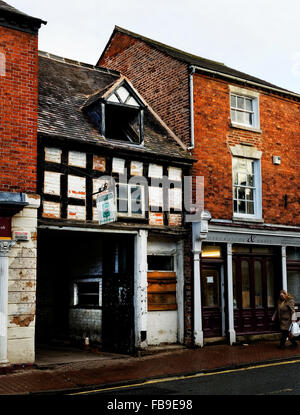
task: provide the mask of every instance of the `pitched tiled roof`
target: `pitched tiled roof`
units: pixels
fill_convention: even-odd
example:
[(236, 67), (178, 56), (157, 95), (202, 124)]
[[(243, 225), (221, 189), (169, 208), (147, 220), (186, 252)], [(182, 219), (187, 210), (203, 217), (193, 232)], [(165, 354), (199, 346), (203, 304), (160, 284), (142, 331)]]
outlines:
[[(222, 63), (194, 55), (175, 48), (154, 40), (120, 27), (116, 25), (114, 31), (111, 37), (112, 38), (115, 32), (120, 32), (140, 40), (163, 52), (176, 59), (186, 63), (186, 64), (210, 71), (229, 76), (239, 78), (242, 80), (249, 81), (260, 85), (264, 87), (276, 89), (280, 92), (285, 93), (292, 94), (300, 98), (300, 95), (287, 90), (248, 74), (239, 71), (229, 67)], [(99, 60), (100, 61), (106, 49), (109, 45), (110, 41), (109, 41)]]
[(22, 29), (26, 31), (29, 30), (36, 32), (42, 24), (46, 24), (46, 22), (38, 18), (29, 15), (19, 10), (5, 2), (0, 0), (0, 25), (11, 27), (15, 25), (22, 30)]
[(95, 144), (109, 148), (117, 148), (125, 150), (129, 148), (140, 153), (147, 153), (175, 158), (190, 158), (190, 154), (179, 145), (165, 127), (147, 107), (144, 111), (144, 145), (136, 145), (123, 142), (116, 142), (112, 140), (104, 140), (99, 131), (90, 121), (82, 108), (89, 98), (94, 96), (99, 91), (104, 91), (120, 79), (120, 73), (103, 68), (77, 62), (40, 52), (39, 57), (39, 89), (38, 132), (44, 135)]

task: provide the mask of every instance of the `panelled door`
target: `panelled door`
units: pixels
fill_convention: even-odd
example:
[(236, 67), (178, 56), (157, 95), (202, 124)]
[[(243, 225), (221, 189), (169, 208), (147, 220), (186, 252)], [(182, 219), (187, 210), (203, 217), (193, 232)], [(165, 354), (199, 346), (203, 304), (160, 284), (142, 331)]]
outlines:
[(280, 276), (275, 275), (278, 269), (276, 266), (276, 257), (272, 256), (254, 256), (233, 255), (233, 283), (234, 309), (235, 329), (237, 333), (254, 333), (276, 331), (275, 325), (271, 320), (279, 288)]
[(224, 321), (224, 308), (223, 303), (224, 299), (223, 290), (224, 283), (221, 265), (217, 264), (202, 264), (201, 269), (201, 282), (202, 304), (202, 320), (204, 337), (221, 337), (224, 331), (223, 327)]

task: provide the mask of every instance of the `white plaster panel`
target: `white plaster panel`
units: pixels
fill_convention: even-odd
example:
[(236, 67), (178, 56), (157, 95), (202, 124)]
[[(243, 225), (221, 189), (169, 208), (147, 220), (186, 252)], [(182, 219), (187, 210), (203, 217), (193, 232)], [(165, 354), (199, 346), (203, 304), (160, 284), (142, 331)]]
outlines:
[(74, 151), (69, 151), (69, 157), (68, 161), (69, 165), (84, 168), (86, 168), (86, 153)]
[(13, 339), (8, 339), (8, 359), (11, 364), (28, 363), (33, 363), (35, 359), (34, 346), (34, 335), (30, 338), (20, 339), (19, 338)]
[(85, 199), (86, 195), (86, 179), (83, 177), (68, 175), (68, 197), (70, 197), (80, 199)]
[(158, 345), (162, 343), (177, 343), (177, 311), (152, 311), (147, 314), (148, 319), (147, 324), (147, 335), (148, 345)]

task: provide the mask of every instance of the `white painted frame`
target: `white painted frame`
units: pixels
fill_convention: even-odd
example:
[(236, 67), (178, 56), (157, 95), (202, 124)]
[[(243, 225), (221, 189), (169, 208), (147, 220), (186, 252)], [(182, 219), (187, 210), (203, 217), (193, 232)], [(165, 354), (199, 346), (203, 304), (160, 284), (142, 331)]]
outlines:
[[(251, 159), (254, 163), (254, 187), (250, 187), (253, 189), (254, 209), (254, 214), (246, 214), (238, 213), (234, 211), (234, 202), (233, 205), (233, 218), (255, 219), (260, 220), (262, 219), (262, 188), (261, 165), (261, 159)], [(232, 165), (232, 186), (233, 192), (235, 186), (233, 182), (234, 175), (233, 162)], [(241, 158), (240, 156), (235, 158)], [(234, 198), (231, 199), (234, 200)]]
[[(230, 118), (231, 122), (231, 126), (239, 128), (248, 129), (252, 131), (261, 132), (260, 127), (260, 122), (259, 99), (259, 93), (251, 90), (230, 85), (229, 88), (230, 92), (229, 96)], [(253, 118), (253, 124), (239, 123), (231, 119), (231, 95), (234, 95), (238, 97), (247, 98), (252, 100)]]

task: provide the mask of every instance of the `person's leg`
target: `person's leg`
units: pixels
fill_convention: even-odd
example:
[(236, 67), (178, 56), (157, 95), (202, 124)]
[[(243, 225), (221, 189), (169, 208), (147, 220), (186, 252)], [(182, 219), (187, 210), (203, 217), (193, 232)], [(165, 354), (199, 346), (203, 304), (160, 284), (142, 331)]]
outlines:
[(289, 339), (292, 344), (293, 347), (297, 347), (297, 345), (298, 345), (295, 337), (290, 334), (292, 333), (289, 333)]
[(288, 336), (288, 331), (286, 330), (281, 330), (280, 345), (279, 347), (283, 349), (285, 346), (286, 340)]

